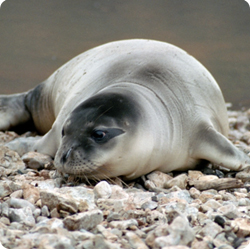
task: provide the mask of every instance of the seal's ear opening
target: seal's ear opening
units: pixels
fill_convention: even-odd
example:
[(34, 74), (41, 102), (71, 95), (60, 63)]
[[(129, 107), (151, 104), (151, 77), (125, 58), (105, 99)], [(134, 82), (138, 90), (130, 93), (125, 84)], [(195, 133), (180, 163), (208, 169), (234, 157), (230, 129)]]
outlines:
[(97, 143), (102, 144), (107, 142), (111, 139), (124, 133), (125, 132), (121, 129), (117, 128), (107, 128), (103, 129), (94, 129), (91, 135), (91, 138)]

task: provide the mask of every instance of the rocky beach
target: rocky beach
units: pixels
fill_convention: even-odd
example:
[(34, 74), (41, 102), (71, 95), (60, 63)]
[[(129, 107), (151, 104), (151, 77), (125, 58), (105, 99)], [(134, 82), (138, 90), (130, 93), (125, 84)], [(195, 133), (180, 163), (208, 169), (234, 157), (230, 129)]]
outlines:
[[(210, 166), (206, 168), (166, 174), (156, 171), (132, 182), (124, 182), (119, 178), (107, 180), (102, 180), (96, 183), (67, 176), (59, 176), (54, 169), (53, 162), (50, 157), (33, 152), (21, 156), (5, 147), (3, 144), (19, 136), (13, 132), (0, 132), (0, 242), (6, 248), (30, 249), (35, 248), (52, 249), (56, 248), (71, 249), (111, 249), (115, 248), (134, 249), (160, 248), (169, 249), (245, 249), (250, 242), (250, 169), (246, 169), (240, 172), (233, 172), (219, 166)], [(229, 138), (235, 145), (247, 153), (250, 153), (250, 109), (245, 111), (228, 111), (230, 129)], [(31, 136), (31, 132), (20, 136)]]

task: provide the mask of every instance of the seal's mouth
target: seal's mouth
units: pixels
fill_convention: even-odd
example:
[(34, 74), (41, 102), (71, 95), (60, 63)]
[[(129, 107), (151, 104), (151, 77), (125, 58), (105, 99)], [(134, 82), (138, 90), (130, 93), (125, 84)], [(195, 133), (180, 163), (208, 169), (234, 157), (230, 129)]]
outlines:
[(64, 155), (58, 154), (56, 155), (54, 163), (55, 167), (59, 173), (66, 175), (71, 175), (69, 176), (84, 178), (96, 180), (97, 179), (105, 179), (109, 178), (108, 172), (106, 166), (102, 164), (98, 164), (91, 160), (85, 157), (84, 157), (79, 153), (74, 152), (74, 156), (73, 158), (71, 154), (73, 150), (71, 147)]

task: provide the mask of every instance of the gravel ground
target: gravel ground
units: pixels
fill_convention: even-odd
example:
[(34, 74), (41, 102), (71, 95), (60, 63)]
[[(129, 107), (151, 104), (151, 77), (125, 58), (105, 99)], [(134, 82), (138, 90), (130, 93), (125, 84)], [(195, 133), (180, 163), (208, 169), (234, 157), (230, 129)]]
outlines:
[[(234, 248), (241, 249), (245, 248), (250, 242), (250, 170), (247, 169), (238, 173), (210, 165), (209, 168), (178, 173), (165, 174), (157, 171), (130, 183), (124, 183), (118, 178), (107, 181), (101, 181), (97, 184), (80, 182), (81, 180), (57, 176), (52, 161), (49, 157), (36, 153), (29, 153), (21, 157), (15, 152), (4, 147), (4, 143), (18, 136), (13, 132), (0, 133), (0, 241), (5, 248), (50, 248), (131, 248), (138, 248), (207, 249), (211, 248), (226, 249)], [(246, 152), (250, 152), (250, 109), (244, 112), (234, 111), (228, 111), (230, 126), (230, 133), (229, 137), (232, 142)]]

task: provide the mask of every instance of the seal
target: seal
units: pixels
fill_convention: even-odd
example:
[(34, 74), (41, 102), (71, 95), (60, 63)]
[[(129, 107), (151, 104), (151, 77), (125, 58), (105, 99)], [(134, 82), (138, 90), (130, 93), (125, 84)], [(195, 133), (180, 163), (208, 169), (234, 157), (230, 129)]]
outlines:
[(228, 133), (228, 121), (226, 107), (221, 90), (212, 76), (197, 60), (176, 46), (163, 42), (139, 39), (131, 39), (109, 43), (92, 49), (75, 57), (57, 70), (47, 80), (28, 92), (14, 95), (0, 95), (0, 130), (6, 130), (13, 129), (17, 126), (33, 123), (35, 127), (44, 136), (36, 137), (20, 138), (9, 143), (8, 146), (17, 150), (36, 151), (55, 157), (54, 161), (56, 168), (60, 172), (92, 179), (120, 176), (126, 179), (133, 179), (155, 170), (166, 172), (191, 169), (202, 163), (211, 162), (236, 171), (250, 166), (250, 158), (244, 153), (238, 149), (226, 138)]

